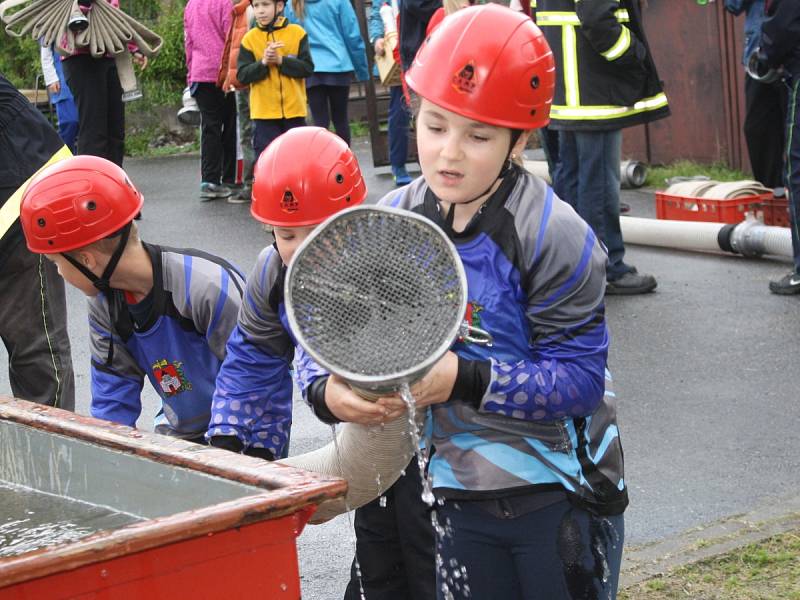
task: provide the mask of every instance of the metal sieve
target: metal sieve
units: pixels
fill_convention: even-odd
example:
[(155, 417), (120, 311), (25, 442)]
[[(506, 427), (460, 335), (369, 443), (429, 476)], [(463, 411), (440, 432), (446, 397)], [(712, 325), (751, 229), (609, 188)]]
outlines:
[(298, 342), (320, 366), (344, 379), (366, 397), (396, 391), (403, 383), (410, 384), (421, 378), (448, 350), (461, 332), (466, 306), (466, 276), (455, 247), (441, 230), (425, 218), (409, 211), (383, 207), (359, 206), (337, 213), (317, 228), (296, 251), (287, 272), (285, 294), (288, 321)]

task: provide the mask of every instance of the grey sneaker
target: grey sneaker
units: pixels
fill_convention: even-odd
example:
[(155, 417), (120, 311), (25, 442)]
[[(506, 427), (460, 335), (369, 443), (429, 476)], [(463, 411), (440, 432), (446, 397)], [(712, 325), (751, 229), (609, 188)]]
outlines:
[(235, 193), (227, 198), (227, 202), (233, 204), (243, 204), (251, 202), (251, 198), (252, 190), (249, 186), (244, 186)]
[(800, 294), (800, 273), (792, 271), (778, 281), (770, 281), (769, 286), (770, 292), (781, 295), (791, 295)]
[(200, 188), (200, 197), (202, 201), (205, 201), (220, 198), (226, 198), (230, 196), (232, 192), (227, 186), (208, 182), (202, 182)]
[(624, 274), (624, 275), (613, 281), (608, 281), (606, 287), (605, 295), (634, 295), (652, 292), (657, 286), (657, 281), (652, 275), (646, 274), (638, 274), (635, 270)]

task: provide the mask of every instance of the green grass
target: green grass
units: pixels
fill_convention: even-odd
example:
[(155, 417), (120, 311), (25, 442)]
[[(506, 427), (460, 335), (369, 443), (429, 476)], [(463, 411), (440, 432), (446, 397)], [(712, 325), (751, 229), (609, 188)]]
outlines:
[(621, 591), (618, 596), (619, 600), (672, 600), (685, 599), (708, 600), (800, 600), (800, 531), (792, 531), (733, 551), (729, 553), (684, 567), (663, 576), (650, 579)]
[(365, 137), (369, 135), (369, 127), (368, 123), (361, 121), (351, 121), (350, 124), (351, 137), (355, 138), (360, 137)]
[[(151, 158), (199, 151), (199, 128), (188, 132), (189, 136), (187, 139), (177, 138), (161, 127), (151, 125), (140, 128), (127, 128), (125, 142), (125, 156)], [(163, 137), (161, 146), (153, 144)]]
[(738, 170), (732, 169), (721, 163), (702, 164), (686, 160), (681, 160), (669, 165), (649, 167), (645, 184), (648, 187), (662, 188), (666, 187), (666, 179), (677, 176), (693, 176), (704, 175), (715, 181), (731, 181), (752, 179), (752, 176)]

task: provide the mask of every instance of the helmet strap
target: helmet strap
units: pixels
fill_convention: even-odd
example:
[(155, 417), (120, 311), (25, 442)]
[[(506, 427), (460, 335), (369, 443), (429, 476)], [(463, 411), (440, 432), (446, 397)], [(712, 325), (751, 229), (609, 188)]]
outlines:
[(130, 221), (119, 231), (120, 235), (120, 240), (103, 272), (101, 276), (99, 277), (75, 259), (66, 253), (62, 253), (62, 256), (79, 271), (92, 282), (95, 287), (106, 294), (111, 288), (110, 283), (110, 279), (116, 267), (127, 244), (131, 227)]

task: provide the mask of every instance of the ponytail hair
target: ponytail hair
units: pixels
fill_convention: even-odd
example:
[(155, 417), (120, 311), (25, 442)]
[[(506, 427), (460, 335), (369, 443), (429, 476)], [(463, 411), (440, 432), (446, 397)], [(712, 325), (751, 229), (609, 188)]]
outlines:
[(296, 17), (300, 21), (304, 21), (304, 5), (305, 4), (304, 0), (291, 0), (292, 7)]

